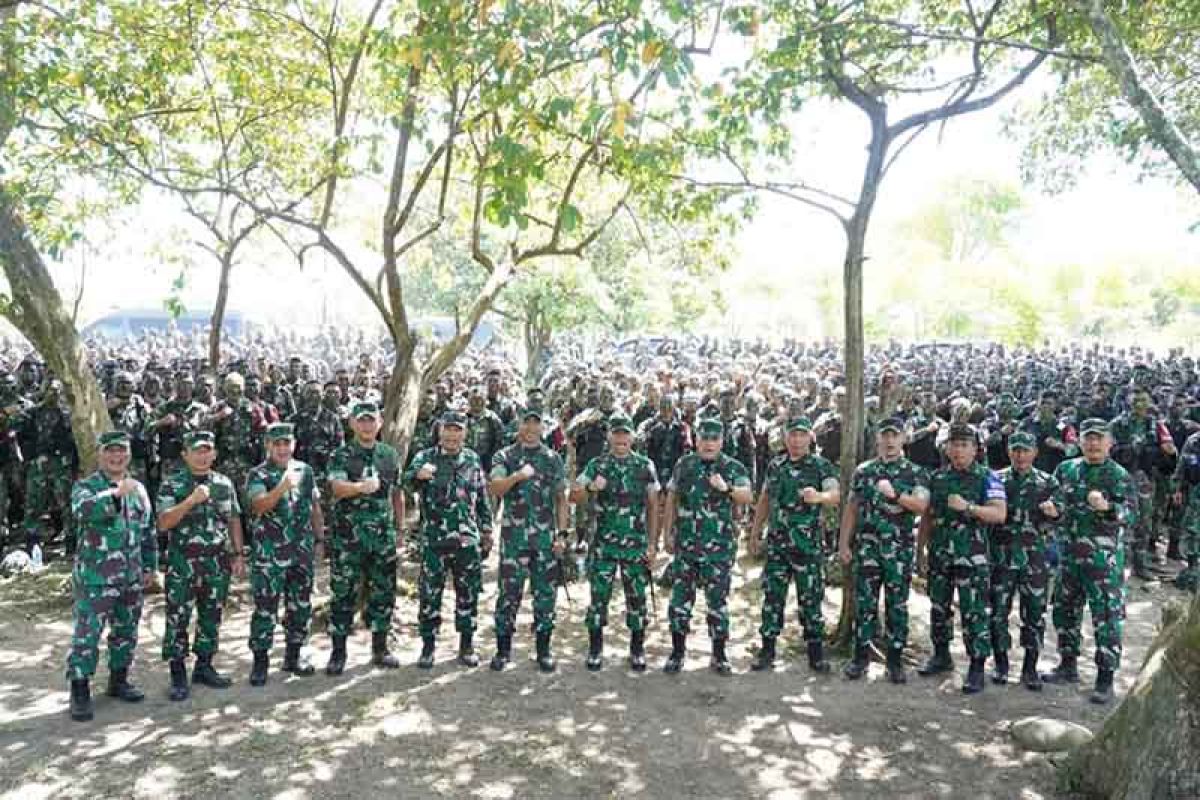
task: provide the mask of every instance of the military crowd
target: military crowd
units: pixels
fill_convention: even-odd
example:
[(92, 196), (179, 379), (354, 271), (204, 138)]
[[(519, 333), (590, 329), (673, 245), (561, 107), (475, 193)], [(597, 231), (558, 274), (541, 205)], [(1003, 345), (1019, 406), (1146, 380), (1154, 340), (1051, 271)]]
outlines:
[[(543, 672), (556, 669), (552, 647), (558, 591), (577, 578), (589, 582), (587, 669), (600, 670), (614, 584), (621, 582), (632, 670), (646, 670), (645, 638), (658, 585), (668, 590), (669, 674), (683, 669), (697, 593), (703, 593), (713, 671), (730, 675), (728, 599), (740, 552), (762, 559), (761, 643), (750, 669), (769, 670), (776, 662), (788, 596), (793, 585), (810, 669), (829, 673), (823, 605), (829, 570), (847, 568), (853, 577), (853, 653), (842, 674), (860, 680), (876, 646), (884, 655), (888, 680), (904, 683), (910, 585), (921, 576), (930, 600), (931, 656), (917, 671), (930, 676), (954, 670), (949, 648), (957, 615), (968, 660), (963, 692), (983, 692), (988, 660), (993, 683), (1008, 682), (1012, 607), (1018, 605), (1022, 686), (1078, 682), (1083, 608), (1092, 612), (1097, 673), (1091, 700), (1108, 703), (1121, 658), (1127, 580), (1158, 581), (1183, 562), (1172, 582), (1186, 592), (1200, 585), (1200, 378), (1191, 356), (1096, 345), (1012, 350), (996, 344), (888, 344), (867, 350), (865, 460), (843, 471), (839, 462), (846, 402), (840, 351), (832, 342), (760, 342), (647, 336), (623, 342), (569, 340), (522, 375), (500, 349), (467, 353), (420, 398), (414, 432), (401, 451), (380, 439), (390, 356), (385, 347), (330, 334), (283, 343), (240, 343), (217, 375), (182, 342), (93, 343), (94, 365), (107, 394), (114, 430), (100, 436), (99, 470), (78, 476), (63, 389), (30, 355), (2, 379), (4, 508), (10, 540), (30, 549), (60, 542), (74, 556), (74, 633), (67, 665), (73, 718), (89, 719), (100, 635), (108, 628), (109, 695), (133, 702), (144, 696), (129, 679), (144, 591), (162, 571), (167, 612), (161, 657), (170, 667), (172, 700), (189, 696), (189, 682), (223, 689), (232, 681), (215, 668), (223, 607), (232, 579), (249, 578), (253, 596), (251, 685), (267, 682), (276, 624), (284, 631), (283, 671), (304, 677), (316, 671), (306, 657), (315, 571), (327, 559), (330, 571), (329, 676), (342, 673), (358, 607), (372, 635), (374, 665), (399, 667), (391, 646), (398, 563), (408, 552), (418, 563), (419, 668), (433, 667), (446, 582), (452, 582), (459, 663), (478, 665), (474, 642), (485, 561), (498, 548), (493, 670), (508, 666), (524, 592), (531, 594), (536, 661)], [(1048, 612), (1058, 637), (1058, 665), (1039, 673)]]

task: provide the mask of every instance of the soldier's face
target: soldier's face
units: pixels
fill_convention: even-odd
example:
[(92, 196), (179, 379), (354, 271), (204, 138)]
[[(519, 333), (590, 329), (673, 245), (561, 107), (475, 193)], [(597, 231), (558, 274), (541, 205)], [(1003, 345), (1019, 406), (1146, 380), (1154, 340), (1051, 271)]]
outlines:
[(287, 438), (282, 439), (276, 439), (269, 443), (269, 452), (272, 462), (279, 466), (287, 466), (292, 458), (294, 451), (294, 440)]
[(523, 445), (528, 446), (533, 446), (539, 444), (542, 438), (543, 424), (539, 418), (531, 416), (522, 420), (519, 430), (519, 436)]
[(888, 459), (892, 459), (897, 457), (903, 453), (904, 436), (901, 432), (890, 430), (877, 433), (877, 453), (880, 458)]
[(356, 417), (352, 423), (352, 427), (357, 437), (362, 441), (371, 441), (375, 439), (379, 432), (381, 425), (379, 418), (371, 415)]
[(1103, 461), (1108, 457), (1112, 444), (1112, 439), (1105, 433), (1088, 433), (1082, 437), (1081, 448), (1084, 458), (1090, 463), (1098, 463)]
[(1037, 453), (1037, 449), (1021, 447), (1009, 450), (1010, 461), (1016, 470), (1023, 473), (1029, 471), (1033, 466)]
[(965, 439), (953, 439), (947, 443), (947, 455), (951, 464), (955, 469), (962, 470), (967, 468), (976, 459), (977, 445), (973, 440)]
[(193, 474), (205, 474), (211, 471), (216, 455), (216, 449), (209, 446), (201, 446), (183, 452), (183, 460)]
[(478, 415), (483, 411), (485, 404), (485, 399), (482, 395), (474, 394), (469, 397), (469, 409), (472, 414)]
[(785, 439), (785, 444), (790, 456), (794, 458), (802, 456), (810, 452), (812, 441), (812, 434), (806, 431), (795, 430), (787, 432)]
[(697, 445), (697, 451), (700, 457), (704, 460), (713, 460), (721, 452), (723, 437), (718, 436), (711, 438), (699, 438)]
[(332, 409), (337, 408), (340, 404), (341, 396), (340, 391), (335, 385), (325, 390), (323, 397), (326, 406)]
[(1142, 415), (1148, 412), (1151, 402), (1149, 395), (1145, 393), (1136, 393), (1132, 399), (1132, 406), (1135, 413)]
[(633, 439), (633, 435), (627, 431), (614, 431), (609, 433), (609, 445), (611, 453), (618, 458), (627, 456), (631, 452)]
[(101, 449), (99, 459), (101, 470), (107, 474), (116, 474), (125, 473), (131, 457), (130, 449), (122, 445), (113, 445)]
[(227, 401), (232, 404), (236, 404), (242, 397), (243, 391), (242, 385), (239, 382), (229, 381), (224, 386), (224, 391)]
[(448, 425), (444, 424), (440, 427), (439, 436), (439, 440), (441, 448), (448, 453), (455, 454), (462, 450), (465, 434), (464, 429), (457, 425)]

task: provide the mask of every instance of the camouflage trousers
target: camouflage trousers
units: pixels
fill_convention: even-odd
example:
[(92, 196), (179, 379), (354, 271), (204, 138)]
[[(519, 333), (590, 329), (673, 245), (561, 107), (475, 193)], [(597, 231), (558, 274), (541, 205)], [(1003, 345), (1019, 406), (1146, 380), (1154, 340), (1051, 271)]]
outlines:
[(559, 568), (551, 550), (501, 554), (498, 593), (495, 609), (495, 626), (497, 636), (511, 636), (515, 628), (516, 618), (522, 599), (525, 585), (528, 580), (532, 596), (535, 633), (552, 633), (555, 621), (556, 582)]
[(990, 623), (992, 648), (997, 652), (1007, 652), (1011, 646), (1009, 620), (1015, 595), (1020, 595), (1020, 642), (1021, 648), (1040, 651), (1043, 647), (1049, 578), (1049, 571), (1045, 557), (1045, 538), (1035, 530), (1018, 533), (1015, 541), (1012, 534), (994, 533), (992, 538), (990, 555), (992, 564), (990, 597), (991, 613)]
[(310, 553), (306, 559), (283, 563), (256, 557), (250, 569), (250, 581), (254, 603), (254, 608), (250, 623), (249, 648), (252, 652), (265, 652), (271, 650), (278, 618), (280, 599), (284, 604), (283, 626), (285, 644), (303, 645), (307, 641), (312, 613), (311, 599), (314, 575)]
[(1123, 562), (1117, 550), (1099, 547), (1092, 541), (1085, 538), (1066, 542), (1056, 589), (1052, 619), (1058, 635), (1058, 650), (1063, 655), (1079, 657), (1081, 647), (1080, 636), (1084, 603), (1091, 609), (1096, 647), (1095, 663), (1098, 667), (1115, 670), (1119, 668), (1122, 650), (1123, 606)]
[(224, 604), (230, 585), (230, 560), (228, 554), (215, 548), (203, 554), (186, 553), (184, 546), (172, 544), (167, 550), (165, 579), (166, 623), (162, 648), (162, 660), (167, 661), (185, 659), (189, 652), (189, 630), (193, 607), (196, 611), (196, 634), (190, 650), (198, 655), (211, 655), (217, 651)]
[(361, 586), (365, 593), (364, 625), (374, 633), (390, 633), (396, 600), (396, 585), (398, 558), (394, 548), (386, 552), (369, 551), (348, 546), (336, 537), (331, 537), (330, 608), (329, 632), (331, 636), (347, 636), (352, 632), (354, 612)]
[[(20, 505), (23, 486), (21, 482), (23, 478), (22, 464), (14, 461), (0, 467), (0, 531), (4, 532), (5, 539), (9, 538), (9, 517), (14, 505)], [(4, 540), (0, 540), (1, 545)]]
[(877, 633), (880, 595), (882, 590), (885, 610), (885, 634), (888, 650), (901, 650), (906, 646), (909, 627), (908, 602), (913, 570), (913, 550), (910, 546), (895, 546), (887, 557), (857, 556), (855, 563), (855, 643), (857, 648), (864, 648), (870, 645)]
[(139, 583), (121, 586), (107, 585), (84, 585), (74, 582), (73, 634), (67, 661), (66, 676), (68, 680), (89, 679), (95, 674), (99, 656), (99, 641), (105, 627), (109, 629), (107, 642), (110, 671), (128, 669), (132, 663), (137, 644), (138, 630), (143, 604), (143, 588)]
[(1187, 566), (1176, 578), (1176, 586), (1196, 592), (1200, 587), (1200, 486), (1195, 486), (1190, 491), (1182, 515), (1180, 527), (1180, 552)]
[(1137, 494), (1137, 518), (1132, 528), (1132, 535), (1129, 540), (1130, 554), (1133, 567), (1138, 570), (1147, 570), (1151, 566), (1153, 539), (1155, 527), (1155, 496), (1153, 482), (1144, 472), (1135, 472), (1130, 475)]
[(693, 607), (698, 589), (703, 590), (707, 609), (706, 619), (709, 636), (714, 639), (726, 639), (729, 633), (728, 597), (731, 586), (732, 560), (706, 560), (679, 553), (671, 564), (673, 584), (669, 609), (670, 628), (672, 633), (689, 634)]
[(624, 593), (626, 613), (626, 625), (630, 631), (646, 630), (648, 619), (646, 593), (651, 578), (646, 560), (642, 558), (628, 559), (608, 557), (601, 553), (593, 553), (588, 570), (591, 602), (586, 614), (586, 627), (590, 630), (601, 630), (607, 625), (608, 611), (613, 591), (613, 586), (619, 572)]
[(987, 564), (979, 565), (955, 563), (953, 555), (943, 549), (935, 549), (931, 546), (929, 554), (928, 592), (931, 605), (930, 621), (931, 639), (935, 646), (948, 646), (953, 636), (952, 605), (955, 593), (957, 593), (965, 649), (972, 659), (988, 658), (991, 650), (988, 611), (990, 568)]
[(825, 633), (822, 609), (824, 594), (824, 560), (819, 550), (820, 544), (813, 544), (819, 551), (815, 553), (803, 553), (794, 548), (768, 548), (766, 563), (762, 574), (763, 598), (760, 633), (765, 638), (777, 638), (783, 629), (785, 609), (790, 586), (795, 583), (800, 621), (805, 641), (821, 641)]
[(424, 638), (437, 636), (442, 620), (441, 611), (447, 572), (451, 574), (455, 595), (455, 631), (472, 634), (477, 626), (478, 601), (482, 586), (482, 569), (480, 547), (475, 541), (455, 547), (434, 547), (439, 543), (427, 541), (423, 548), (421, 571), (418, 580), (419, 607), (418, 616), (419, 635)]
[(25, 503), (25, 526), (29, 546), (46, 541), (50, 514), (60, 514), (68, 542), (73, 542), (73, 526), (69, 511), (72, 480), (69, 457), (65, 456), (42, 456), (26, 464)]

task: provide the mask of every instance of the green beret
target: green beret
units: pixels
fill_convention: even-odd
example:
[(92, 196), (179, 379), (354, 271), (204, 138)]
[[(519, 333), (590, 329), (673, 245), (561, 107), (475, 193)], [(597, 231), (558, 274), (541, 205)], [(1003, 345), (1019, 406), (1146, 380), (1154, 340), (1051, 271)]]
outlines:
[(185, 449), (192, 450), (205, 446), (212, 448), (215, 447), (215, 438), (213, 433), (209, 431), (193, 431), (184, 435), (183, 442)]
[(265, 434), (266, 440), (270, 442), (288, 439), (295, 440), (294, 427), (291, 423), (275, 423), (268, 426)]

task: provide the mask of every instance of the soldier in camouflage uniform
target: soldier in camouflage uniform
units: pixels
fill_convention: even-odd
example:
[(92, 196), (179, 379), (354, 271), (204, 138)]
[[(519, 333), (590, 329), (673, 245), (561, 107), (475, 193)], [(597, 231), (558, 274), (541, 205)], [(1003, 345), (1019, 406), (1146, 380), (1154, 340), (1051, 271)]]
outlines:
[(132, 444), (132, 456), (129, 469), (132, 475), (145, 485), (148, 479), (149, 451), (146, 440), (146, 427), (152, 415), (152, 410), (141, 395), (135, 393), (135, 383), (132, 373), (121, 371), (115, 377), (114, 394), (108, 401), (108, 411), (114, 428), (128, 433)]
[(930, 476), (930, 511), (922, 517), (917, 553), (927, 552), (928, 565), (928, 592), (931, 604), (930, 630), (935, 653), (917, 672), (928, 677), (953, 669), (949, 651), (953, 631), (952, 602), (957, 593), (965, 646), (971, 663), (962, 688), (964, 693), (973, 694), (983, 691), (985, 663), (991, 652), (988, 619), (988, 606), (991, 569), (989, 558), (989, 526), (1003, 522), (1007, 513), (1004, 484), (997, 475), (977, 461), (979, 442), (975, 428), (967, 424), (951, 424), (946, 449), (948, 465)]
[(10, 539), (9, 523), (10, 509), (15, 505), (19, 506), (24, 489), (24, 456), (19, 439), (20, 430), (30, 405), (19, 393), (16, 377), (5, 373), (0, 379), (0, 528), (3, 532), (0, 542), (1, 547)]
[(265, 436), (268, 458), (249, 472), (245, 491), (252, 530), (250, 580), (254, 601), (254, 610), (250, 625), (249, 648), (254, 658), (249, 684), (260, 687), (266, 683), (269, 669), (269, 652), (272, 646), (281, 597), (285, 607), (283, 621), (285, 644), (284, 672), (304, 677), (314, 674), (312, 664), (300, 654), (308, 636), (312, 611), (311, 598), (315, 568), (324, 539), (324, 524), (316, 475), (309, 464), (293, 458), (296, 436), (294, 425), (276, 422), (268, 427)]
[(175, 391), (173, 397), (158, 406), (153, 417), (148, 424), (148, 433), (157, 434), (162, 479), (179, 470), (182, 465), (183, 437), (187, 432), (201, 428), (202, 418), (206, 411), (205, 407), (194, 399), (194, 380), (189, 373), (180, 371), (175, 377)]
[(401, 473), (399, 454), (391, 445), (378, 440), (381, 423), (379, 407), (372, 401), (357, 401), (351, 408), (354, 438), (333, 454), (329, 470), (330, 488), (335, 498), (331, 539), (330, 630), (333, 646), (326, 673), (339, 676), (344, 670), (346, 661), (346, 639), (352, 629), (354, 609), (360, 585), (365, 586), (366, 596), (365, 622), (372, 632), (372, 665), (396, 669), (400, 662), (390, 651), (389, 639), (396, 598), (398, 550), (403, 544), (397, 522), (404, 519), (404, 498), (400, 487)]
[(1037, 450), (1034, 436), (1019, 430), (1009, 435), (1007, 445), (1010, 465), (998, 474), (1004, 484), (1007, 506), (1007, 515), (1004, 523), (993, 528), (990, 542), (991, 578), (991, 642), (994, 655), (993, 683), (1006, 684), (1009, 670), (1008, 650), (1011, 644), (1009, 622), (1014, 596), (1020, 594), (1020, 643), (1025, 652), (1021, 675), (1022, 684), (1029, 690), (1038, 691), (1042, 688), (1037, 665), (1044, 638), (1044, 622), (1050, 573), (1046, 558), (1050, 525), (1059, 518), (1063, 502), (1057, 481), (1053, 476), (1033, 467)]
[(561, 573), (561, 558), (566, 546), (568, 531), (567, 479), (562, 459), (542, 442), (542, 411), (527, 407), (522, 413), (517, 442), (497, 452), (490, 475), (489, 492), (500, 500), (501, 531), (499, 585), (495, 614), (497, 650), (489, 666), (496, 671), (503, 670), (511, 658), (511, 642), (526, 580), (532, 592), (537, 661), (541, 671), (550, 672), (556, 669), (551, 647), (555, 616), (556, 583)]
[(485, 472), (489, 472), (494, 455), (504, 445), (505, 427), (499, 416), (488, 408), (481, 390), (473, 388), (468, 399), (466, 446), (476, 453)]
[(1096, 418), (1085, 420), (1081, 426), (1083, 456), (1061, 463), (1054, 474), (1062, 490), (1065, 505), (1060, 535), (1062, 554), (1052, 616), (1058, 635), (1059, 665), (1042, 679), (1049, 683), (1078, 683), (1077, 659), (1080, 651), (1080, 632), (1084, 602), (1090, 607), (1095, 632), (1097, 680), (1090, 700), (1101, 705), (1111, 701), (1113, 677), (1120, 664), (1124, 610), (1124, 539), (1127, 527), (1136, 522), (1138, 499), (1128, 472), (1108, 456), (1113, 445), (1107, 422)]
[(192, 682), (223, 690), (232, 684), (229, 678), (216, 671), (211, 662), (218, 647), (219, 629), (232, 571), (241, 578), (245, 570), (238, 492), (228, 477), (212, 469), (216, 456), (214, 435), (207, 431), (193, 431), (184, 436), (184, 468), (164, 477), (156, 504), (159, 528), (169, 535), (165, 561), (166, 626), (162, 649), (162, 660), (169, 662), (171, 681), (170, 700), (181, 701), (189, 696), (186, 661), (189, 650), (188, 636), (193, 605), (197, 612), (196, 635), (190, 650), (197, 656)]
[(1162, 458), (1176, 456), (1174, 444), (1165, 425), (1150, 413), (1151, 399), (1149, 392), (1140, 387), (1133, 390), (1131, 410), (1119, 416), (1111, 423), (1110, 432), (1113, 442), (1112, 458), (1130, 474), (1137, 493), (1138, 509), (1130, 540), (1126, 543), (1132, 554), (1133, 574), (1141, 580), (1153, 580), (1150, 570), (1154, 533), (1155, 513), (1154, 479)]
[(1176, 576), (1175, 585), (1182, 590), (1195, 592), (1200, 589), (1200, 431), (1189, 436), (1181, 449), (1172, 481), (1175, 491), (1175, 501), (1183, 510), (1180, 526), (1180, 540), (1179, 551), (1187, 566)]
[[(316, 381), (307, 381), (300, 394), (300, 409), (290, 420), (294, 427), (294, 459), (308, 464), (312, 471), (318, 487), (325, 487), (330, 460), (334, 452), (344, 444), (344, 429), (337, 405), (339, 395), (335, 384), (331, 383), (325, 389), (324, 398), (320, 383)], [(332, 508), (332, 498), (329, 492), (321, 492), (321, 511), (325, 519), (331, 518)]]
[(839, 542), (839, 556), (844, 565), (853, 565), (855, 584), (855, 641), (854, 656), (844, 669), (845, 678), (857, 680), (866, 673), (869, 662), (869, 649), (878, 625), (879, 594), (883, 589), (886, 619), (887, 672), (890, 682), (905, 683), (902, 655), (908, 637), (908, 617), (907, 604), (915, 558), (913, 531), (916, 518), (927, 510), (929, 502), (928, 473), (904, 457), (904, 421), (891, 416), (876, 426), (876, 458), (857, 466), (851, 481), (851, 493), (842, 515)]
[(230, 373), (224, 380), (224, 402), (215, 409), (210, 416), (217, 449), (217, 469), (232, 481), (244, 506), (244, 492), (247, 474), (252, 467), (263, 460), (262, 436), (267, 423), (262, 414), (244, 394), (246, 382), (239, 373)]
[(672, 650), (663, 670), (674, 675), (682, 669), (693, 606), (697, 589), (704, 589), (707, 608), (707, 625), (712, 644), (711, 668), (719, 674), (728, 676), (732, 671), (726, 653), (729, 624), (727, 605), (738, 538), (733, 516), (735, 506), (747, 506), (753, 499), (750, 475), (743, 464), (721, 452), (724, 427), (719, 419), (705, 418), (698, 422), (697, 452), (681, 458), (677, 463), (667, 488), (668, 492), (663, 528), (668, 531), (678, 519), (678, 530), (673, 539), (674, 560), (671, 567), (674, 582), (669, 610)]
[(815, 672), (826, 673), (831, 669), (823, 653), (824, 623), (822, 608), (825, 586), (821, 507), (836, 506), (840, 500), (838, 470), (831, 462), (811, 452), (813, 440), (811, 421), (806, 417), (797, 417), (787, 422), (785, 434), (787, 453), (769, 462), (750, 532), (751, 555), (758, 555), (761, 530), (769, 523), (766, 564), (763, 571), (762, 646), (752, 669), (759, 671), (770, 669), (775, 661), (777, 638), (782, 630), (789, 587), (795, 582), (802, 627), (808, 651), (809, 665)]
[(71, 511), (80, 537), (72, 572), (74, 629), (66, 670), (71, 692), (70, 715), (75, 721), (87, 721), (93, 717), (89, 682), (97, 667), (99, 640), (105, 626), (109, 626), (108, 647), (110, 677), (107, 694), (131, 703), (143, 700), (144, 694), (127, 679), (135, 652), (144, 591), (157, 567), (157, 550), (152, 511), (145, 488), (127, 473), (131, 444), (127, 433), (114, 430), (98, 437), (99, 469), (76, 482), (71, 493)]
[(67, 553), (74, 553), (75, 537), (69, 511), (73, 472), (78, 459), (71, 429), (70, 416), (63, 393), (63, 383), (52, 379), (41, 402), (28, 411), (24, 420), (23, 450), (27, 457), (25, 479), (25, 524), (28, 550), (46, 540), (45, 533), (56, 521), (61, 522), (65, 533)]
[(609, 419), (608, 452), (588, 462), (577, 476), (572, 498), (578, 505), (589, 493), (594, 499), (597, 523), (589, 570), (591, 602), (585, 619), (589, 634), (589, 651), (586, 664), (589, 671), (598, 671), (603, 666), (603, 633), (615, 579), (620, 572), (626, 602), (626, 622), (631, 634), (630, 663), (634, 671), (643, 672), (646, 667), (644, 644), (647, 615), (646, 590), (651, 577), (649, 547), (657, 521), (659, 484), (654, 463), (646, 456), (632, 452), (633, 424), (625, 414), (615, 413)]
[(419, 582), (419, 632), (424, 644), (417, 666), (426, 670), (433, 667), (436, 636), (441, 624), (442, 599), (447, 573), (452, 577), (455, 593), (455, 626), (460, 638), (458, 662), (464, 666), (475, 667), (480, 663), (473, 646), (479, 596), (482, 586), (482, 560), (492, 547), (492, 515), (487, 489), (487, 479), (477, 452), (463, 446), (468, 420), (461, 412), (449, 410), (441, 418), (439, 447), (418, 451), (404, 476), (404, 485), (420, 498), (423, 550)]

